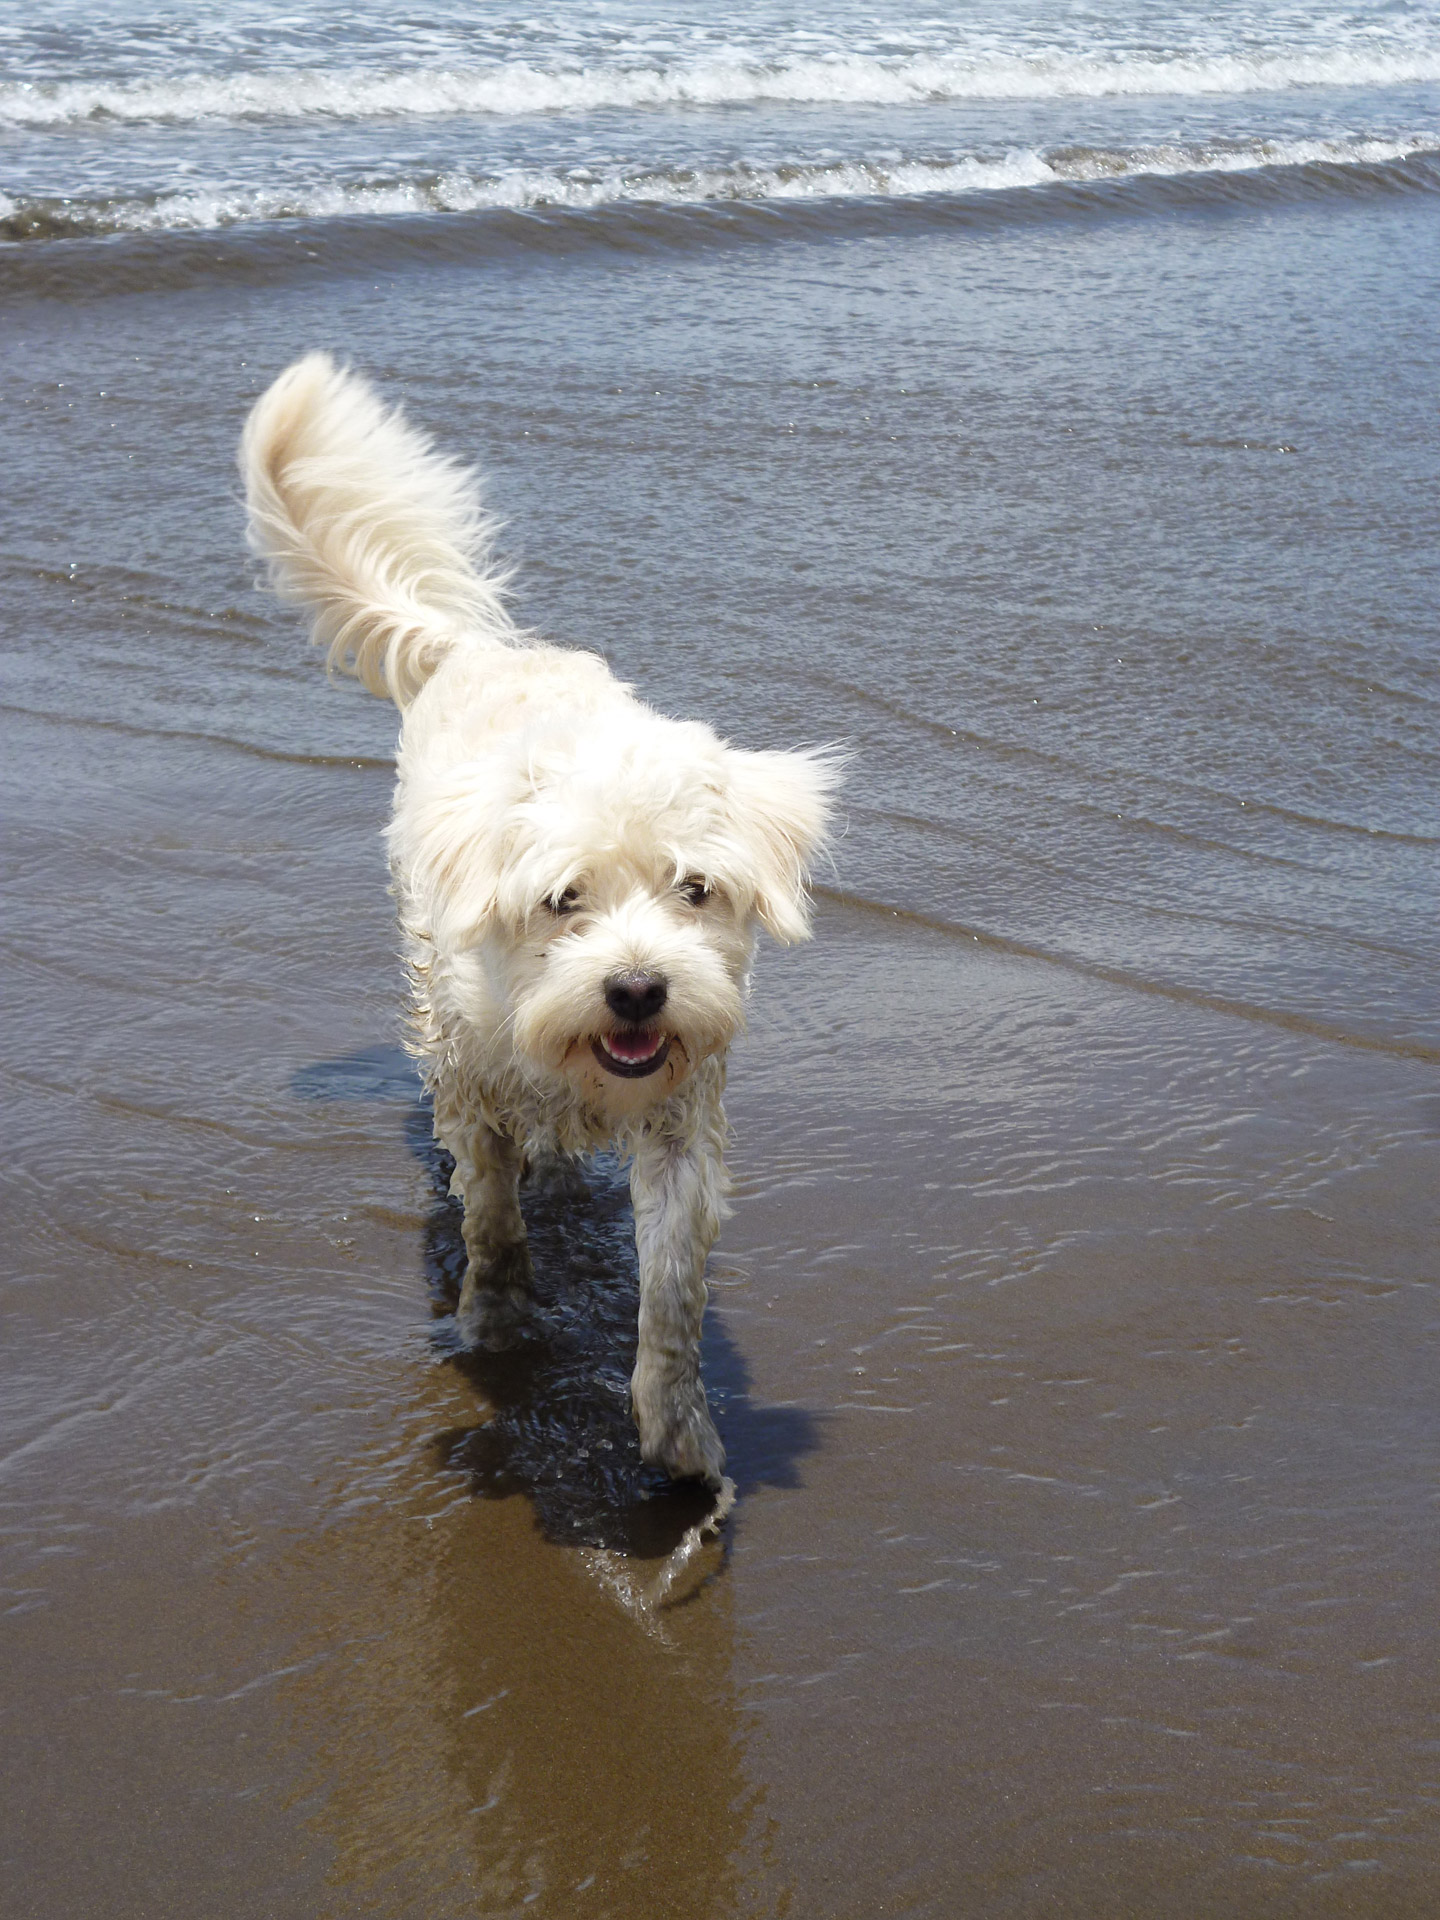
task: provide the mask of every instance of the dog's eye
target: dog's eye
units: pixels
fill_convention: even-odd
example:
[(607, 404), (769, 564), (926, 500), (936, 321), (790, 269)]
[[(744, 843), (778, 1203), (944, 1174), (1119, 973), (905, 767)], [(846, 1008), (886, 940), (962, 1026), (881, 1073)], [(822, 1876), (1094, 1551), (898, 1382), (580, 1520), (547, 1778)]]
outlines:
[(710, 890), (704, 881), (698, 877), (690, 876), (681, 884), (680, 891), (687, 903), (697, 907), (703, 906), (711, 897)]
[(544, 904), (552, 914), (561, 917), (571, 914), (576, 910), (579, 904), (578, 891), (573, 887), (568, 887), (558, 895), (547, 899)]

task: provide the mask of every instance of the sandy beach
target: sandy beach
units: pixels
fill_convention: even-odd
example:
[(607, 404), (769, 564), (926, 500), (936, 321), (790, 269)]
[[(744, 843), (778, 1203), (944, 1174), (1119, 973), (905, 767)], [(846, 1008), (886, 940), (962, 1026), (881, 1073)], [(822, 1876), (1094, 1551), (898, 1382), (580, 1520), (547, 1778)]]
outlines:
[[(5, 1178), (0, 1407), (5, 1694), (3, 1876), (14, 1920), (402, 1916), (1233, 1916), (1428, 1916), (1437, 1874), (1435, 1398), (1440, 1029), (1436, 442), (1440, 27), (1415, 7), (1403, 43), (1345, 40), (1328, 15), (1256, 54), (1235, 15), (1109, 14), (1071, 45), (1059, 13), (867, 50), (850, 14), (826, 22), (847, 97), (690, 99), (709, 49), (595, 45), (472, 49), (472, 68), (592, 76), (586, 101), (467, 96), (445, 116), (176, 103), (105, 19), (0, 95), (15, 176), (0, 269), (4, 466)], [(663, 711), (703, 716), (740, 745), (847, 744), (844, 815), (810, 947), (764, 951), (730, 1086), (736, 1207), (714, 1259), (705, 1364), (740, 1503), (676, 1607), (636, 1603), (705, 1500), (641, 1469), (625, 1406), (636, 1284), (626, 1197), (608, 1162), (574, 1214), (536, 1200), (529, 1219), (553, 1335), (518, 1357), (457, 1356), (445, 1307), (459, 1236), (398, 1022), (401, 992), (383, 855), (395, 713), (325, 675), (245, 554), (233, 448), (253, 396), (312, 346), (347, 356), (486, 477), (526, 622), (605, 657)], [(1241, 58), (1267, 87), (1081, 91), (1094, 63)], [(435, 198), (463, 165), (473, 185), (580, 169), (643, 191)], [(186, 40), (163, 57), (213, 89), (285, 64), (236, 28), (225, 62)], [(391, 86), (383, 23), (362, 12), (349, 45), (292, 54)], [(793, 76), (802, 53), (756, 11), (725, 58)], [(808, 167), (836, 191), (718, 191)], [(60, 85), (131, 89), (102, 119)], [(198, 168), (185, 218), (172, 205), (184, 141)]]

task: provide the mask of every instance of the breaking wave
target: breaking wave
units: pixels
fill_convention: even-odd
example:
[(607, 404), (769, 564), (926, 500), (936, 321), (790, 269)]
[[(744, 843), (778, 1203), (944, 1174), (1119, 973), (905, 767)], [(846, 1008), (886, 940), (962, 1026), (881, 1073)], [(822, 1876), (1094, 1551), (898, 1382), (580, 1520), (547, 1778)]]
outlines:
[(1089, 55), (1064, 52), (994, 55), (947, 52), (887, 56), (847, 54), (779, 60), (709, 58), (685, 63), (549, 67), (515, 59), (470, 67), (327, 70), (310, 68), (210, 75), (197, 73), (116, 81), (8, 82), (0, 85), (0, 126), (42, 128), (105, 120), (173, 124), (284, 119), (357, 120), (475, 114), (512, 115), (773, 102), (897, 105), (934, 101), (1161, 95), (1243, 94), (1320, 87), (1382, 87), (1440, 81), (1440, 48), (1352, 46), (1346, 48), (1195, 55)]
[(591, 210), (620, 205), (680, 206), (963, 195), (1075, 183), (1241, 173), (1276, 168), (1379, 166), (1440, 152), (1440, 132), (1397, 138), (1254, 140), (1127, 149), (1071, 148), (1013, 151), (993, 157), (795, 163), (769, 167), (738, 164), (705, 168), (517, 169), (490, 175), (457, 170), (398, 179), (241, 189), (202, 189), (131, 199), (0, 200), (0, 236), (11, 241), (109, 233), (210, 230), (247, 223), (508, 210)]

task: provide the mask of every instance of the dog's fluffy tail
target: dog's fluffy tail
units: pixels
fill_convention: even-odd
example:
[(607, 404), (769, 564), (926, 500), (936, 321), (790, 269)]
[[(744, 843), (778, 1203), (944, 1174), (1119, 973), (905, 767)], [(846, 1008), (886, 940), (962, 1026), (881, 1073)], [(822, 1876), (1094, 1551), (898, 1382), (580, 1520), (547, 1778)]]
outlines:
[(353, 675), (371, 691), (405, 707), (456, 644), (501, 645), (522, 638), (503, 604), (504, 577), (488, 563), (494, 525), (481, 510), (473, 474), (435, 452), (429, 438), (382, 404), (366, 381), (338, 367), (323, 353), (312, 353), (287, 369), (255, 404), (243, 434), (239, 460), (247, 494), (250, 545), (267, 561), (277, 590), (313, 609), (313, 640), (327, 649), (327, 664)]

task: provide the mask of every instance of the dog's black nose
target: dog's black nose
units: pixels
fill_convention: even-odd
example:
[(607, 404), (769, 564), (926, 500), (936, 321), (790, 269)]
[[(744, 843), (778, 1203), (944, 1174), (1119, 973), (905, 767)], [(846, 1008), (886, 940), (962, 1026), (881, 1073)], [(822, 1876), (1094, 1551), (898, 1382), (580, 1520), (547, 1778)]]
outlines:
[(635, 971), (610, 977), (605, 983), (604, 991), (607, 1004), (618, 1018), (638, 1024), (658, 1013), (667, 1001), (668, 987), (666, 981), (658, 975)]

